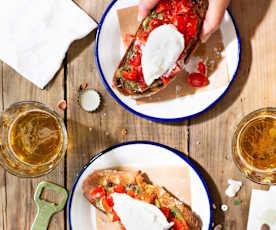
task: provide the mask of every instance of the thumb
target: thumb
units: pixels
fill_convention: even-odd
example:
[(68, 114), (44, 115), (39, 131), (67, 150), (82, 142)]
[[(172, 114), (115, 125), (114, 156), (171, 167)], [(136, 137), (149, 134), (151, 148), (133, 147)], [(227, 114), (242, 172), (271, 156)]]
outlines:
[(214, 32), (218, 29), (224, 16), (225, 11), (230, 1), (231, 0), (219, 0), (221, 1), (214, 0), (210, 0), (209, 2), (209, 6), (207, 12), (206, 17), (204, 21), (201, 33), (201, 40), (205, 43), (212, 34)]
[(140, 0), (139, 7), (138, 20), (140, 21), (146, 17), (150, 13), (151, 9), (153, 9), (160, 0)]

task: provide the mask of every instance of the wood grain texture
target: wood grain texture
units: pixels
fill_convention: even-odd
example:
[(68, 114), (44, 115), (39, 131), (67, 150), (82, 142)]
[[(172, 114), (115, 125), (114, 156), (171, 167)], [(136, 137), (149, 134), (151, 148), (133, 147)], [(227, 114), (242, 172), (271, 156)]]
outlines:
[[(81, 168), (85, 164), (97, 153), (115, 144), (135, 140), (147, 140), (162, 143), (179, 150), (184, 153), (188, 153), (205, 177), (213, 199), (217, 207), (215, 211), (215, 222), (223, 225), (225, 230), (235, 230), (246, 229), (249, 201), (252, 188), (267, 188), (255, 184), (243, 178), (235, 166), (231, 158), (231, 139), (235, 127), (243, 116), (256, 109), (267, 106), (276, 106), (276, 42), (276, 20), (275, 16), (276, 6), (276, 1), (270, 0), (263, 1), (255, 0), (232, 0), (231, 9), (236, 19), (240, 30), (242, 43), (242, 56), (240, 68), (236, 79), (230, 90), (217, 105), (200, 116), (189, 121), (174, 123), (162, 123), (152, 122), (136, 116), (127, 111), (115, 102), (105, 89), (98, 74), (94, 57), (95, 31), (80, 40), (73, 43), (68, 52), (66, 63), (66, 74), (62, 69), (46, 89), (42, 91), (24, 79), (8, 66), (0, 62), (0, 105), (3, 109), (15, 102), (25, 100), (36, 100), (55, 107), (58, 101), (66, 97), (68, 105), (65, 116), (69, 138), (69, 143), (66, 160), (61, 163), (57, 169), (48, 176), (37, 179), (20, 179), (10, 175), (0, 168), (0, 230), (21, 230), (29, 229), (34, 219), (36, 211), (33, 195), (37, 184), (41, 181), (45, 180), (66, 186), (70, 191), (74, 180)], [(94, 113), (88, 113), (81, 110), (77, 102), (79, 86), (84, 82), (88, 83), (88, 87), (95, 89), (101, 94), (102, 103), (100, 108)], [(91, 16), (98, 21), (111, 1), (85, 0), (74, 1)], [(241, 205), (237, 206), (232, 205), (233, 200), (226, 198), (224, 192), (229, 178), (242, 179), (244, 185), (238, 197), (243, 201)], [(68, 229), (65, 223), (66, 214), (60, 211), (52, 220), (49, 230)], [(222, 203), (229, 204), (229, 211), (223, 213), (218, 209)], [(127, 128), (127, 135), (123, 136), (121, 131)], [(59, 111), (60, 116), (64, 116), (64, 111)]]
[[(149, 121), (134, 115), (127, 111), (117, 104), (113, 98), (108, 94), (101, 81), (96, 66), (94, 55), (95, 32), (92, 33), (80, 41), (75, 42), (68, 51), (67, 84), (68, 106), (68, 132), (72, 141), (67, 156), (67, 188), (70, 189), (75, 178), (81, 167), (91, 159), (96, 154), (110, 146), (126, 141), (139, 140), (145, 140), (154, 141), (166, 144), (187, 154), (187, 122), (182, 122), (175, 124), (158, 123)], [(100, 93), (102, 101), (101, 107), (95, 113), (90, 113), (80, 110), (77, 100), (79, 87), (84, 82), (88, 83), (88, 88), (96, 89)], [(78, 5), (83, 8), (98, 21), (106, 8), (111, 1), (105, 1), (100, 3), (96, 0), (91, 1), (78, 1)], [(128, 132), (127, 136), (123, 136), (121, 132), (125, 128)]]
[[(33, 198), (34, 192), (38, 183), (42, 181), (50, 181), (64, 186), (64, 165), (62, 162), (57, 169), (48, 176), (43, 177), (36, 179), (21, 179), (6, 173), (3, 182), (5, 182), (6, 188), (6, 198), (0, 201), (2, 207), (6, 207), (5, 213), (8, 220), (4, 224), (4, 228), (0, 228), (4, 230), (9, 230), (30, 229), (37, 211)], [(43, 91), (39, 89), (26, 80), (7, 65), (3, 64), (3, 100), (4, 104), (3, 107), (6, 108), (10, 105), (16, 102), (26, 100), (33, 100), (41, 102), (51, 106), (55, 107), (58, 101), (64, 97), (63, 69), (59, 72), (54, 80)], [(61, 212), (53, 217), (49, 230), (53, 230), (64, 229), (64, 213)], [(0, 169), (0, 171), (2, 175), (4, 170)], [(59, 114), (63, 116), (63, 112)]]
[[(229, 91), (218, 104), (208, 111), (200, 116), (191, 120), (190, 133), (190, 156), (202, 166), (202, 171), (208, 182), (214, 202), (218, 208), (214, 212), (215, 219), (214, 220), (216, 224), (222, 224), (226, 230), (246, 229), (251, 190), (253, 188), (267, 189), (266, 186), (260, 186), (242, 177), (232, 160), (231, 144), (232, 136), (236, 126), (245, 115), (259, 108), (270, 106), (276, 106), (276, 99), (275, 95), (276, 87), (276, 63), (272, 61), (276, 56), (276, 34), (271, 32), (276, 30), (275, 12), (276, 8), (276, 1), (270, 1), (246, 0), (244, 1), (233, 1), (230, 7), (237, 21), (238, 26), (240, 30), (242, 45), (242, 55), (240, 67), (238, 74), (234, 83)], [(237, 197), (242, 200), (242, 204), (237, 206), (233, 205), (233, 200), (226, 197), (224, 193), (227, 187), (227, 179), (232, 178), (243, 181), (244, 185)], [(220, 209), (220, 205), (224, 203), (229, 206), (229, 211), (223, 213)]]

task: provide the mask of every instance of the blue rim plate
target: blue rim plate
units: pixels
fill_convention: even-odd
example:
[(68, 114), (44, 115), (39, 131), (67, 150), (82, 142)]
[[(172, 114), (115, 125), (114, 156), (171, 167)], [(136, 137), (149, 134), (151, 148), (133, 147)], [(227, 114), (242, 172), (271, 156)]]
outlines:
[[(186, 116), (179, 116), (167, 118), (158, 116), (158, 113), (154, 114), (154, 116), (145, 114), (144, 112), (138, 111), (124, 101), (120, 97), (114, 90), (104, 74), (102, 67), (101, 61), (99, 57), (99, 42), (101, 38), (102, 31), (103, 25), (108, 14), (112, 11), (115, 4), (116, 3), (123, 0), (113, 0), (106, 10), (100, 22), (97, 30), (95, 50), (96, 62), (99, 73), (102, 80), (107, 90), (118, 103), (123, 107), (134, 114), (147, 119), (160, 122), (174, 122), (183, 120), (191, 118), (199, 115), (207, 110), (216, 104), (226, 93), (229, 89), (233, 82), (236, 76), (240, 62), (241, 50), (241, 45), (239, 31), (233, 16), (229, 9), (227, 11), (230, 16), (232, 25), (233, 24), (236, 35), (237, 45), (237, 59), (238, 59), (235, 64), (235, 71), (233, 71), (232, 77), (227, 87), (223, 91), (218, 93), (219, 95), (210, 102), (207, 107), (201, 108), (197, 112), (193, 112)], [(128, 4), (133, 4), (132, 2)]]
[[(146, 151), (145, 156), (149, 157), (147, 149), (152, 150), (158, 152), (158, 156), (160, 156), (160, 161), (168, 159), (168, 153), (170, 158), (174, 163), (177, 159), (178, 165), (187, 165), (192, 173), (190, 173), (193, 183), (191, 181), (191, 187), (195, 186), (192, 190), (192, 195), (194, 198), (192, 197), (193, 202), (200, 200), (197, 209), (203, 209), (205, 203), (205, 209), (207, 209), (209, 217), (207, 215), (207, 222), (205, 219), (205, 228), (211, 229), (212, 221), (212, 203), (209, 191), (205, 182), (199, 171), (197, 169), (182, 153), (174, 149), (164, 145), (158, 143), (146, 141), (134, 141), (130, 142), (123, 143), (113, 146), (98, 154), (89, 162), (83, 167), (74, 182), (71, 190), (67, 205), (67, 215), (68, 225), (70, 230), (78, 230), (80, 229), (87, 230), (77, 224), (78, 228), (79, 229), (73, 229), (72, 224), (72, 219), (75, 218), (75, 222), (79, 218), (72, 214), (72, 207), (80, 209), (74, 212), (80, 215), (80, 217), (83, 217), (83, 214), (88, 215), (86, 210), (84, 211), (80, 205), (81, 202), (85, 202), (83, 204), (90, 207), (90, 204), (82, 197), (81, 186), (82, 182), (86, 176), (93, 172), (93, 170), (100, 168), (106, 161), (112, 162), (114, 165), (112, 155), (118, 157), (118, 155), (125, 157), (133, 158), (133, 156), (139, 157), (135, 151), (137, 149)], [(129, 166), (124, 164), (120, 165), (115, 163), (117, 167), (118, 166)], [(123, 158), (118, 158), (118, 163)], [(195, 191), (199, 191), (199, 194), (195, 194)], [(85, 222), (82, 220), (78, 220), (82, 223)], [(165, 165), (170, 164), (166, 161)], [(130, 153), (130, 150), (133, 150), (133, 153)], [(91, 225), (90, 229), (94, 229)], [(184, 161), (178, 161), (182, 159)], [(164, 156), (166, 158), (161, 158)], [(74, 198), (76, 200), (73, 202)], [(72, 202), (74, 203), (72, 206)], [(156, 157), (155, 155), (152, 156)], [(202, 197), (207, 196), (204, 198)], [(80, 200), (83, 199), (84, 201)]]

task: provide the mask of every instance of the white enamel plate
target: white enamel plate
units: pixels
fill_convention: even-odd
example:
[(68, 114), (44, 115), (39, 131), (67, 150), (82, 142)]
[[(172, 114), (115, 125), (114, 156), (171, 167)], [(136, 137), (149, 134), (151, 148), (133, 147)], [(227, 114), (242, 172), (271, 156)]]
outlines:
[(189, 171), (192, 208), (194, 212), (200, 216), (203, 226), (202, 230), (206, 230), (211, 229), (212, 217), (212, 205), (209, 193), (206, 185), (202, 177), (195, 167), (182, 153), (163, 145), (151, 142), (127, 142), (129, 143), (120, 144), (112, 147), (99, 154), (88, 163), (81, 171), (76, 179), (72, 188), (68, 202), (67, 209), (68, 222), (70, 230), (96, 230), (95, 208), (84, 198), (81, 187), (85, 178), (97, 169), (111, 168), (119, 166), (154, 167), (165, 167), (174, 166), (187, 167)]
[(210, 108), (212, 106), (226, 93), (235, 77), (239, 65), (240, 57), (240, 40), (238, 31), (230, 11), (226, 11), (221, 27), (225, 49), (224, 53), (227, 61), (230, 83), (224, 87), (214, 90), (195, 94), (163, 102), (145, 104), (141, 105), (136, 105), (136, 101), (128, 97), (119, 94), (112, 86), (112, 79), (115, 71), (121, 59), (121, 41), (119, 24), (117, 15), (116, 13), (118, 9), (132, 6), (138, 4), (138, 0), (128, 1), (130, 0), (114, 0), (107, 9), (102, 18), (98, 28), (95, 51), (96, 59), (99, 72), (103, 82), (108, 91), (117, 101), (123, 107), (135, 114), (148, 119), (156, 121), (177, 121), (187, 119), (196, 116)]

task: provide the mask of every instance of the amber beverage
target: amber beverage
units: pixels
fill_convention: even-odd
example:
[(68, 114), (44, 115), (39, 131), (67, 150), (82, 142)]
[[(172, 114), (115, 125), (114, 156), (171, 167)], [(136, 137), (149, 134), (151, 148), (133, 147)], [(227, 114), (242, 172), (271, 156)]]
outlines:
[(21, 102), (13, 105), (4, 112), (1, 117), (1, 146), (0, 153), (1, 165), (8, 171), (16, 176), (29, 177), (36, 177), (46, 174), (55, 168), (65, 153), (67, 145), (67, 133), (62, 119), (48, 106), (35, 102)]
[(250, 179), (258, 183), (265, 184), (276, 184), (276, 108), (266, 108), (254, 112), (245, 117), (240, 123), (238, 127), (235, 132), (233, 140), (233, 155), (236, 163), (242, 172), (244, 174)]

